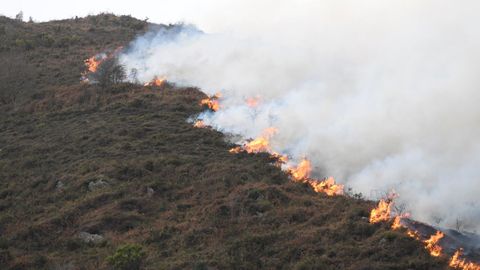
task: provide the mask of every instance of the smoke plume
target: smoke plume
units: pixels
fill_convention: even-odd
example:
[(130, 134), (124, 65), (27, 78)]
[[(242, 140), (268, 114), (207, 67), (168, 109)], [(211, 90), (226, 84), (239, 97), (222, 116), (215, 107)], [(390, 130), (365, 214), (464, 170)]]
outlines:
[[(212, 15), (210, 22), (225, 26), (220, 33), (203, 33), (190, 26), (171, 30), (152, 31), (134, 41), (120, 60), (130, 69), (138, 69), (138, 79), (146, 83), (157, 75), (179, 84), (197, 86), (207, 93), (223, 92), (219, 112), (201, 115), (205, 122), (222, 131), (240, 134), (246, 138), (259, 136), (266, 127), (277, 127), (278, 132), (272, 139), (273, 150), (290, 155), (295, 162), (306, 156), (313, 162), (316, 176), (334, 176), (338, 181), (372, 199), (394, 188), (415, 219), (454, 228), (459, 220), (465, 230), (480, 230), (480, 105), (480, 77), (477, 73), (480, 69), (480, 17), (475, 13), (480, 7), (480, 2), (375, 0), (355, 1), (325, 1), (264, 2), (258, 7), (254, 1), (242, 1), (230, 18)], [(245, 99), (259, 98), (259, 105), (253, 108), (246, 105)]]

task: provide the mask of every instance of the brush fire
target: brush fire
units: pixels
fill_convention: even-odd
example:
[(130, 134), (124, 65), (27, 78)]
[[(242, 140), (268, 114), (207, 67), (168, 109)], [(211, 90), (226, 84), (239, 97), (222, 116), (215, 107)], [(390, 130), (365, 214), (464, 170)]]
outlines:
[(207, 127), (203, 120), (196, 120), (194, 123), (194, 127), (197, 128), (203, 128)]
[[(235, 147), (229, 150), (230, 153), (238, 154), (242, 152), (251, 153), (269, 153), (273, 158), (277, 160), (277, 164), (290, 175), (293, 181), (306, 183), (311, 186), (315, 192), (325, 194), (329, 196), (344, 195), (344, 185), (336, 183), (334, 177), (329, 177), (322, 180), (316, 179), (311, 177), (312, 169), (312, 163), (304, 157), (296, 166), (289, 162), (288, 156), (273, 151), (270, 142), (271, 138), (278, 133), (278, 129), (273, 126), (264, 130), (259, 137), (247, 141), (240, 146)], [(445, 256), (440, 242), (445, 236), (443, 232), (437, 231), (428, 237), (415, 230), (411, 230), (405, 223), (404, 220), (409, 218), (409, 214), (399, 214), (394, 212), (394, 200), (397, 195), (392, 193), (385, 199), (381, 199), (375, 208), (371, 210), (369, 221), (373, 224), (392, 221), (391, 228), (394, 230), (405, 229), (408, 236), (421, 242), (425, 245), (425, 249), (434, 257)], [(117, 55), (123, 47), (121, 47), (110, 53), (101, 53), (89, 58), (84, 61), (86, 69), (82, 74), (82, 82), (89, 82), (89, 74), (95, 73), (103, 62), (108, 59)], [(463, 250), (459, 249), (453, 255), (450, 260), (449, 264), (453, 269), (470, 270), (480, 270), (480, 265), (462, 258)], [(219, 100), (221, 96), (220, 92), (201, 100), (200, 105), (208, 107), (212, 111), (217, 112), (220, 108)], [(166, 82), (166, 78), (155, 76), (151, 81), (144, 84), (144, 86), (153, 86), (160, 87)], [(259, 97), (245, 99), (247, 107), (256, 108), (260, 101)], [(196, 128), (204, 128), (208, 127), (203, 120), (197, 119), (193, 125)]]
[(91, 83), (92, 82), (89, 77), (89, 75), (94, 73), (98, 71), (98, 69), (105, 60), (110, 59), (116, 57), (122, 52), (123, 48), (123, 46), (121, 46), (110, 52), (105, 52), (99, 53), (91, 57), (84, 60), (84, 64), (86, 68), (86, 70), (85, 71), (81, 73), (81, 82), (87, 83)]
[(473, 262), (468, 262), (464, 259), (460, 258), (463, 252), (461, 249), (456, 251), (450, 260), (449, 265), (451, 267), (455, 269), (470, 270), (480, 270), (480, 264), (472, 263)]
[(330, 177), (323, 180), (314, 179), (310, 177), (312, 169), (311, 162), (305, 158), (296, 166), (286, 164), (288, 161), (288, 157), (272, 150), (270, 144), (270, 140), (279, 130), (275, 128), (271, 127), (264, 130), (261, 135), (257, 138), (247, 142), (240, 146), (230, 149), (230, 153), (239, 153), (243, 151), (249, 153), (257, 153), (264, 152), (268, 153), (273, 157), (278, 160), (280, 164), (285, 164), (284, 168), (294, 181), (307, 183), (311, 186), (313, 190), (319, 193), (323, 193), (329, 196), (339, 195), (343, 195), (344, 190), (344, 186), (340, 184), (336, 184), (334, 178)]
[[(404, 221), (409, 218), (409, 214), (398, 214), (393, 211), (394, 207), (394, 200), (397, 195), (389, 195), (387, 199), (381, 199), (376, 208), (372, 209), (370, 215), (370, 223), (375, 224), (373, 223), (387, 222), (393, 219), (391, 229), (396, 230), (403, 228), (405, 229), (408, 236), (422, 242), (430, 255), (435, 257), (446, 256), (443, 252), (443, 249), (439, 242), (445, 237), (444, 233), (438, 230), (427, 238), (417, 231), (409, 228)], [(456, 251), (450, 260), (450, 266), (455, 269), (470, 270), (480, 270), (480, 265), (472, 262), (468, 262), (464, 259), (459, 258), (462, 254), (462, 249)]]
[(151, 81), (144, 84), (144, 86), (153, 86), (160, 87), (166, 82), (166, 78), (164, 77), (159, 77), (155, 76)]
[(81, 75), (81, 81), (84, 82), (90, 82), (90, 80), (88, 77), (89, 74), (94, 73), (96, 72), (101, 63), (107, 59), (107, 54), (103, 53), (101, 53), (84, 60), (84, 62), (86, 69)]
[[(322, 180), (316, 179), (311, 177), (312, 169), (312, 164), (308, 159), (304, 158), (296, 165), (292, 165), (288, 160), (288, 156), (273, 151), (270, 141), (273, 136), (278, 133), (278, 128), (271, 127), (264, 130), (261, 135), (254, 139), (248, 140), (241, 145), (230, 149), (229, 152), (236, 154), (243, 152), (250, 153), (268, 153), (277, 160), (280, 165), (290, 176), (293, 181), (306, 183), (311, 186), (315, 192), (325, 194), (329, 196), (344, 195), (344, 186), (336, 183), (334, 177), (329, 177)], [(375, 208), (371, 210), (369, 221), (373, 224), (392, 221), (391, 228), (394, 230), (405, 229), (408, 236), (423, 243), (426, 250), (434, 257), (446, 256), (440, 243), (446, 234), (437, 230), (434, 234), (428, 235), (423, 234), (418, 231), (411, 229), (403, 222), (411, 216), (407, 213), (396, 213), (394, 202), (398, 195), (392, 191), (385, 199), (381, 199)], [(465, 260), (461, 258), (462, 254), (462, 250), (457, 250), (450, 260), (450, 266), (455, 269), (470, 270), (480, 270), (480, 265)], [(215, 95), (201, 100), (200, 104), (207, 107), (215, 112), (219, 109), (219, 93)], [(246, 103), (248, 107), (254, 108), (258, 105), (259, 97), (246, 99)], [(198, 120), (194, 123), (194, 127), (203, 128), (206, 126), (203, 120)]]
[(260, 99), (257, 95), (257, 97), (251, 97), (246, 99), (245, 101), (248, 107), (252, 108), (256, 108), (259, 104), (260, 103)]
[(215, 112), (219, 110), (220, 109), (219, 98), (221, 98), (221, 93), (216, 93), (216, 94), (210, 97), (203, 99), (200, 101), (200, 105), (205, 106), (206, 106), (210, 109)]

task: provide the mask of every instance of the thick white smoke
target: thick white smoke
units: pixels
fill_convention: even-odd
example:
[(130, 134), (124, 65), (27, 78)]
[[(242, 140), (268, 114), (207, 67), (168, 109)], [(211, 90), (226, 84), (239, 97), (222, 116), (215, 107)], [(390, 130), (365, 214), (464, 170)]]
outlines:
[[(248, 8), (237, 7), (237, 12), (227, 19), (224, 33), (202, 34), (189, 28), (174, 37), (164, 32), (151, 33), (134, 41), (132, 49), (120, 58), (130, 68), (137, 68), (140, 81), (150, 81), (155, 75), (166, 76), (170, 81), (197, 86), (208, 93), (222, 91), (224, 95), (220, 112), (203, 116), (208, 123), (221, 130), (241, 134), (247, 137), (256, 137), (267, 127), (274, 126), (280, 130), (272, 139), (274, 150), (289, 154), (297, 160), (304, 156), (312, 160), (317, 176), (333, 176), (340, 182), (367, 196), (392, 189), (396, 190), (416, 219), (453, 228), (458, 220), (469, 230), (480, 230), (480, 75), (480, 18), (477, 14), (480, 2), (378, 0), (348, 1), (323, 1), (301, 1), (290, 4), (281, 1), (263, 5), (255, 9), (254, 2), (244, 1)], [(259, 96), (261, 101), (259, 106), (253, 109), (245, 105), (245, 98)], [(251, 18), (244, 22), (240, 18)]]

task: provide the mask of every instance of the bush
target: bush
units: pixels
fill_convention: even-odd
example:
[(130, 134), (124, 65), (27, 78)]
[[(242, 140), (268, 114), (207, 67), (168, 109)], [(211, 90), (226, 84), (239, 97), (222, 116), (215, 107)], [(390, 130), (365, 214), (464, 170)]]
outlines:
[(105, 88), (113, 85), (118, 84), (123, 81), (126, 77), (126, 73), (124, 65), (119, 64), (117, 58), (109, 58), (101, 63), (97, 71), (93, 74), (93, 79), (103, 88)]
[(109, 265), (111, 265), (113, 269), (124, 270), (136, 270), (141, 269), (142, 262), (146, 254), (142, 249), (144, 249), (140, 245), (134, 244), (127, 244), (118, 248), (115, 253), (111, 256), (107, 257), (107, 261)]

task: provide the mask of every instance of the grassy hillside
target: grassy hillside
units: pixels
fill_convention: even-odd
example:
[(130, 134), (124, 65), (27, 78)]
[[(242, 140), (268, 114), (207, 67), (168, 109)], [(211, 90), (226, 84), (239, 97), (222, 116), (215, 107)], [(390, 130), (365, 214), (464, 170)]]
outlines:
[[(129, 17), (99, 16), (37, 24), (19, 22), (0, 17), (1, 59), (9, 66), (0, 73), (0, 94), (5, 97), (0, 110), (0, 269), (110, 269), (112, 263), (119, 262), (119, 256), (106, 259), (128, 243), (144, 269), (446, 269), (446, 259), (431, 258), (422, 245), (400, 232), (390, 231), (388, 224), (370, 225), (367, 218), (373, 202), (345, 197), (330, 197), (316, 193), (307, 185), (291, 182), (286, 174), (271, 164), (271, 158), (265, 154), (231, 154), (227, 151), (232, 147), (221, 133), (208, 129), (193, 128), (185, 119), (204, 110), (198, 102), (206, 96), (197, 89), (177, 87), (167, 84), (162, 87), (145, 87), (125, 83), (108, 89), (79, 83), (79, 75), (83, 68), (83, 59), (103, 50), (123, 45), (147, 29), (147, 24)], [(49, 35), (54, 42), (50, 45), (41, 43), (41, 35)], [(32, 41), (32, 47), (17, 40)]]

